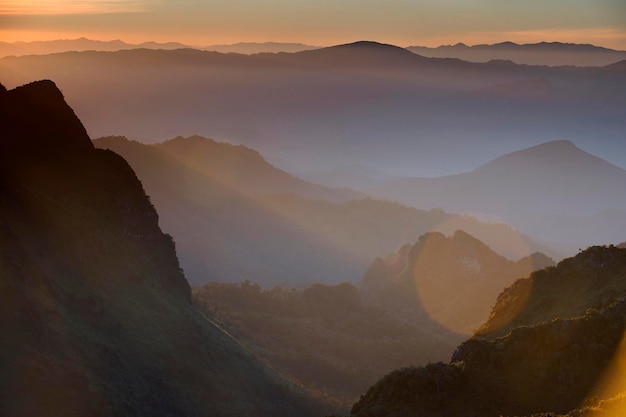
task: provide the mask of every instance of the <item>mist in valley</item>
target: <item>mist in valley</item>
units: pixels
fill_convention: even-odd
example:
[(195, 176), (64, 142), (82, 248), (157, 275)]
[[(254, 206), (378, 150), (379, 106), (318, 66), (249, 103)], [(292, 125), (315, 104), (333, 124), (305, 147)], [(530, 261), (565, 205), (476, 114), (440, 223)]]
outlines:
[(81, 40), (0, 44), (0, 204), (2, 313), (1, 332), (8, 337), (1, 350), (3, 413), (58, 416), (65, 406), (75, 415), (271, 415), (432, 416), (567, 415), (611, 415), (623, 409), (624, 388), (619, 384), (625, 324), (626, 232), (626, 71), (624, 51), (556, 42), (408, 48), (366, 40), (326, 47), (286, 42), (248, 42), (189, 47), (187, 43)]

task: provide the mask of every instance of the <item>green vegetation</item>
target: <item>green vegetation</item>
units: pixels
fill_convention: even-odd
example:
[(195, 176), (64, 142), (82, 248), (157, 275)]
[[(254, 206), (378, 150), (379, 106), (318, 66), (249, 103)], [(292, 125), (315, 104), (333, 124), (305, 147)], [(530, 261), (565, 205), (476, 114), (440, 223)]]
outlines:
[(427, 327), (402, 319), (390, 310), (365, 304), (355, 286), (345, 283), (331, 286), (316, 284), (303, 290), (288, 289), (277, 287), (266, 290), (247, 281), (239, 284), (210, 283), (193, 289), (194, 302), (214, 319), (277, 369), (309, 388), (333, 399), (345, 408), (356, 400), (358, 395), (379, 378), (394, 368), (447, 358), (459, 340), (459, 336), (435, 326)]

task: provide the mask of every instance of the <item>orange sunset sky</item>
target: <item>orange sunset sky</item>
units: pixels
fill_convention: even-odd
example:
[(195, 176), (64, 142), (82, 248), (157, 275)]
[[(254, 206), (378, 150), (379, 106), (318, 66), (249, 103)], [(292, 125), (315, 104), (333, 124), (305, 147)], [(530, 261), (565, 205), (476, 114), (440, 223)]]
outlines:
[(462, 42), (470, 44), (510, 41), (521, 43), (548, 41), (590, 43), (626, 51), (626, 0), (539, 0), (513, 1), (491, 0), (320, 0), (106, 0), (13, 0), (0, 2), (0, 41), (6, 42), (63, 39), (82, 37), (103, 40), (121, 39), (128, 42), (159, 41), (176, 41), (198, 46), (222, 43), (276, 41), (281, 42), (299, 42), (322, 46), (365, 39), (405, 46), (412, 45), (434, 46)]

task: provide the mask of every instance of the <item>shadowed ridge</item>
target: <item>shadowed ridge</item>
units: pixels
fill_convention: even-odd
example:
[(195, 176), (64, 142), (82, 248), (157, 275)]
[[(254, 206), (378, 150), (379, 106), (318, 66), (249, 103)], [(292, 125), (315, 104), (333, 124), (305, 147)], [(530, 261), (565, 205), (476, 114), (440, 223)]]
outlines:
[(66, 102), (61, 92), (51, 80), (41, 80), (8, 91), (4, 90), (0, 97), (0, 124), (3, 129), (3, 135), (0, 141), (0, 149), (4, 152), (38, 152), (42, 153), (84, 151), (94, 148), (84, 127), (71, 108)]

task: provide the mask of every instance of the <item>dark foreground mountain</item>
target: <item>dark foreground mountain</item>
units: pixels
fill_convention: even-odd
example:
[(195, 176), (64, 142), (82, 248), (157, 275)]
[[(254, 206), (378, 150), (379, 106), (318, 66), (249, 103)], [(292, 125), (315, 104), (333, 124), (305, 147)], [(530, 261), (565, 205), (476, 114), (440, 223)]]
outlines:
[(157, 214), (132, 170), (122, 158), (111, 151), (95, 149), (82, 126), (52, 81), (41, 81), (8, 91), (0, 89), (0, 415), (15, 416), (170, 416), (313, 415), (322, 413), (307, 396), (263, 365), (251, 353), (192, 307), (189, 288), (177, 261), (173, 240), (159, 230)]
[(562, 140), (549, 142), (501, 156), (469, 172), (455, 175), (436, 178), (409, 178), (388, 183), (371, 192), (411, 205), (420, 204), (425, 208), (437, 207), (449, 211), (469, 213), (479, 217), (496, 218), (511, 224), (524, 233), (560, 244), (578, 245), (574, 250), (604, 241), (616, 243), (621, 241), (626, 232), (626, 170), (582, 150), (569, 141)]
[(520, 64), (557, 66), (562, 65), (591, 66), (605, 66), (626, 59), (626, 51), (620, 51), (587, 44), (574, 44), (555, 42), (543, 42), (531, 44), (518, 44), (511, 42), (503, 42), (498, 44), (486, 45), (477, 45), (469, 46), (461, 43), (454, 45), (444, 45), (434, 48), (415, 46), (406, 47), (410, 51), (426, 57), (449, 58), (456, 58), (471, 62), (487, 62), (493, 60), (508, 60)]
[(613, 416), (623, 415), (624, 383), (623, 363), (626, 353), (622, 345), (625, 327), (626, 307), (626, 249), (612, 247), (592, 247), (552, 267), (536, 272), (512, 285), (500, 295), (490, 318), (476, 335), (458, 347), (449, 364), (438, 363), (419, 368), (400, 369), (388, 375), (371, 388), (352, 409), (352, 416), (494, 416), (509, 416), (566, 414), (570, 416), (592, 415)]
[(484, 241), (498, 252), (512, 258), (519, 258), (532, 252), (546, 249), (504, 224), (487, 224), (470, 217), (455, 215), (438, 210), (419, 210), (393, 203), (366, 199), (344, 201), (360, 195), (349, 190), (328, 188), (302, 181), (272, 166), (258, 152), (243, 146), (234, 146), (199, 137), (178, 138), (154, 145), (145, 145), (118, 136), (94, 140), (96, 147), (111, 149), (124, 157), (137, 173), (160, 214), (161, 226), (174, 237), (183, 268), (192, 285), (200, 285), (210, 281), (237, 282), (248, 279), (263, 286), (305, 287), (315, 282), (359, 281), (373, 258), (383, 253), (393, 252), (402, 245), (416, 240), (421, 234), (434, 230), (449, 233), (461, 228)]
[(279, 287), (264, 289), (248, 281), (240, 284), (210, 283), (193, 289), (194, 301), (210, 316), (221, 322), (233, 334), (245, 341), (274, 366), (309, 387), (344, 403), (356, 400), (359, 393), (390, 370), (400, 367), (447, 359), (466, 335), (485, 321), (498, 293), (515, 279), (550, 264), (550, 260), (538, 254), (514, 263), (496, 254), (481, 242), (462, 232), (457, 232), (448, 238), (438, 233), (425, 234), (414, 246), (405, 245), (400, 252), (383, 260), (378, 258), (358, 286), (345, 283), (332, 286), (317, 284), (302, 290)]

